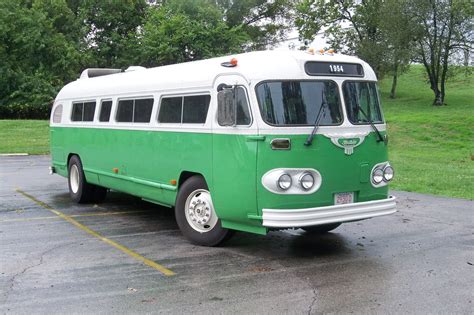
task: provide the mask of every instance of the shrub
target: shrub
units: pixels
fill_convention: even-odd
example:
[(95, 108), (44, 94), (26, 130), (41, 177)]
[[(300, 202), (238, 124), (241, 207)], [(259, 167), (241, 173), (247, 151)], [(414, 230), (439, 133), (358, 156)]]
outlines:
[(30, 104), (4, 104), (0, 106), (0, 119), (49, 119), (51, 110), (51, 104), (40, 104), (36, 105)]

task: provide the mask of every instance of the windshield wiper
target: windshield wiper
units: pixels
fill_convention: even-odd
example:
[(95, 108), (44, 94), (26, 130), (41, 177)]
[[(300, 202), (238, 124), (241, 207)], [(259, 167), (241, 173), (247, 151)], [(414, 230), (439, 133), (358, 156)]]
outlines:
[(358, 102), (355, 104), (358, 106), (358, 110), (362, 113), (365, 118), (369, 123), (373, 129), (376, 133), (378, 137), (377, 142), (383, 142), (386, 144), (384, 137), (383, 137), (378, 129), (373, 122), (365, 112), (363, 111)]
[(311, 145), (316, 132), (319, 127), (321, 118), (323, 113), (325, 113), (325, 108), (327, 104), (325, 97), (324, 91), (323, 89), (322, 96), (322, 101), (321, 106), (315, 120), (314, 127), (311, 133), (308, 137), (304, 144), (305, 146), (309, 146)]

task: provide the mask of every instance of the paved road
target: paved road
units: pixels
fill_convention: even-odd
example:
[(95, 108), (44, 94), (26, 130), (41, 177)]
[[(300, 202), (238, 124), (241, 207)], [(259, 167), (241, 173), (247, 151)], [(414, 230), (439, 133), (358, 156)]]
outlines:
[[(332, 233), (318, 237), (305, 234), (302, 230), (273, 231), (266, 236), (237, 233), (225, 247), (209, 248), (192, 246), (181, 236), (170, 210), (118, 193), (111, 193), (105, 204), (76, 206), (69, 201), (66, 179), (48, 175), (49, 158), (44, 156), (30, 157), (0, 157), (0, 313), (191, 313), (359, 313), (415, 313), (474, 314), (474, 202), (402, 192), (393, 192), (399, 199), (399, 212), (394, 215), (343, 225)], [(174, 276), (167, 276), (155, 268), (144, 263), (145, 259), (174, 272)]]

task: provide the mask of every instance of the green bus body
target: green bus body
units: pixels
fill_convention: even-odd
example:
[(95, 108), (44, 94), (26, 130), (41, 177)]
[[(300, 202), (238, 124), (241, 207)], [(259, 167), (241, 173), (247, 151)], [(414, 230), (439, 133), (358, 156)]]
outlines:
[[(259, 128), (262, 124), (258, 112), (258, 107), (253, 96), (255, 85), (266, 78), (262, 75), (260, 80), (250, 80), (247, 90), (254, 123), (258, 120), (260, 125), (241, 133), (237, 132), (214, 132), (214, 128), (192, 131), (169, 130), (142, 125), (138, 128), (108, 128), (106, 123), (82, 124), (65, 122), (69, 119), (65, 110), (60, 124), (51, 123), (51, 144), (52, 166), (57, 174), (68, 177), (68, 162), (71, 156), (76, 155), (80, 157), (87, 182), (93, 184), (140, 197), (147, 201), (170, 207), (174, 207), (180, 187), (185, 180), (196, 174), (202, 175), (208, 185), (216, 213), (224, 228), (264, 234), (273, 226), (263, 226), (264, 209), (282, 210), (303, 209), (334, 206), (335, 193), (354, 192), (354, 204), (389, 199), (387, 184), (377, 188), (371, 181), (371, 173), (376, 164), (388, 162), (386, 142), (378, 141), (376, 132), (365, 125), (366, 134), (361, 143), (354, 148), (352, 154), (346, 154), (344, 148), (338, 146), (323, 132), (318, 130), (311, 146), (304, 145), (313, 126), (308, 127), (300, 134), (292, 132), (284, 133), (292, 127), (272, 127), (280, 131), (276, 134), (268, 131), (271, 127)], [(313, 193), (305, 194), (272, 193), (262, 183), (262, 177), (271, 170), (281, 168), (314, 169), (320, 173), (322, 179), (320, 188)], [(288, 139), (292, 146), (286, 150), (276, 150), (272, 148), (272, 139)], [(113, 91), (108, 95), (83, 96), (78, 93), (77, 100), (95, 99), (99, 105), (101, 100), (111, 96)], [(58, 98), (54, 105), (73, 103), (74, 98)], [(209, 118), (216, 115), (215, 105), (209, 107)], [(200, 90), (207, 91), (214, 88), (207, 85)], [(211, 103), (215, 102), (214, 94), (210, 91)], [(179, 94), (179, 81), (177, 84), (174, 94)], [(392, 206), (386, 214), (396, 211)], [(385, 128), (381, 128), (380, 133), (385, 136)], [(220, 66), (222, 58), (215, 61)], [(155, 108), (160, 101), (155, 99)], [(304, 80), (310, 78), (303, 73)], [(96, 117), (100, 106), (96, 107)], [(330, 130), (338, 130), (336, 125)], [(97, 80), (93, 78), (80, 80)], [(111, 120), (115, 117), (112, 111)], [(157, 118), (152, 116), (152, 122)]]

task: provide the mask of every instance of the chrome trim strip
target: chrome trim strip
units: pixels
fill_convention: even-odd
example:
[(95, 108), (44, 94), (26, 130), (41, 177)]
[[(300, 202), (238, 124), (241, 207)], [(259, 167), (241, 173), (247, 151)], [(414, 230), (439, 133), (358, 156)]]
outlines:
[(117, 174), (113, 173), (109, 173), (102, 171), (92, 169), (88, 168), (83, 168), (84, 172), (88, 172), (101, 176), (105, 176), (122, 180), (129, 181), (134, 183), (156, 188), (172, 191), (176, 191), (178, 187), (170, 185), (154, 182), (138, 178), (125, 175)]
[(396, 212), (396, 199), (393, 195), (386, 199), (348, 204), (312, 208), (294, 209), (263, 209), (262, 225), (266, 227), (276, 227), (280, 228), (299, 227), (318, 225), (331, 223), (351, 221), (371, 218), (373, 217), (391, 214)]

